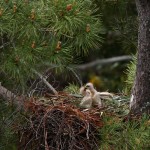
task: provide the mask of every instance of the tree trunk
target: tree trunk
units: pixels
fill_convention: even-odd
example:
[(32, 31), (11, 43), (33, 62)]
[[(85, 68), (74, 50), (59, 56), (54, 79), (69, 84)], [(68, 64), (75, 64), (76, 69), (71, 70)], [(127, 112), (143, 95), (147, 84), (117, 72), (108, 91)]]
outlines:
[(131, 112), (136, 113), (145, 112), (149, 113), (150, 111), (150, 0), (135, 0), (136, 2), (137, 9), (138, 13), (139, 24), (138, 41), (138, 50), (137, 67), (135, 80), (133, 89), (132, 93), (132, 97), (130, 103), (131, 108)]

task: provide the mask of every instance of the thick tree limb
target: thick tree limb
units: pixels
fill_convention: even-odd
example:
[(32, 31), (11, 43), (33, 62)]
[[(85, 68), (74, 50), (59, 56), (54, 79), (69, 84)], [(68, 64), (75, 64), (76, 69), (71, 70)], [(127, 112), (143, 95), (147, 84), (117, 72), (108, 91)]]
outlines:
[(120, 56), (104, 59), (99, 59), (92, 62), (86, 64), (78, 65), (76, 68), (80, 70), (86, 70), (90, 68), (94, 67), (98, 65), (104, 65), (113, 63), (118, 62), (125, 61), (129, 61), (133, 59), (133, 57), (129, 55), (124, 55), (126, 56)]
[(0, 96), (8, 102), (10, 102), (14, 104), (19, 108), (21, 108), (23, 104), (23, 96), (22, 98), (16, 95), (1, 85), (1, 82), (0, 85)]
[[(12, 92), (7, 89), (1, 85), (1, 81), (0, 83), (0, 96), (8, 102), (10, 102), (14, 104), (19, 108), (21, 108), (23, 106), (24, 100), (24, 96), (20, 96), (16, 95)], [(41, 74), (35, 71), (34, 71), (46, 85), (53, 91), (55, 95), (58, 95), (58, 93), (46, 80)]]

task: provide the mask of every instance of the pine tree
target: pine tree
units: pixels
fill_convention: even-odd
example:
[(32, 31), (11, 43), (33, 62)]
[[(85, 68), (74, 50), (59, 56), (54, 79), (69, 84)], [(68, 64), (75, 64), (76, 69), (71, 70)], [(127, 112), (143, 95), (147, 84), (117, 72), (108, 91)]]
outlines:
[[(34, 80), (35, 71), (41, 72), (47, 69), (47, 67), (54, 66), (58, 68), (62, 71), (71, 64), (74, 64), (78, 62), (78, 57), (87, 54), (90, 49), (94, 49), (100, 46), (101, 40), (100, 36), (99, 36), (102, 32), (102, 26), (100, 21), (97, 15), (93, 15), (95, 11), (90, 0), (21, 0), (0, 0), (0, 82), (2, 82), (2, 85), (11, 90), (16, 89), (12, 92), (18, 92), (22, 93), (29, 78), (33, 78)], [(11, 125), (10, 122), (13, 122), (13, 118), (8, 117), (10, 118), (6, 120), (6, 127), (2, 126), (3, 131), (0, 138), (1, 141), (0, 148), (3, 146), (9, 149), (12, 148), (12, 142), (15, 143), (16, 138), (12, 135), (7, 124)], [(4, 115), (1, 113), (0, 118), (3, 118), (11, 115), (6, 112), (9, 112), (9, 107), (5, 105), (1, 105), (0, 108), (1, 112), (5, 112), (2, 110), (6, 110)], [(0, 87), (0, 96), (3, 94), (1, 90), (1, 84)], [(1, 125), (4, 123), (3, 119), (0, 123)], [(14, 113), (10, 116), (17, 116)]]
[(9, 78), (9, 82), (14, 84), (18, 83), (23, 85), (28, 77), (32, 77), (34, 74), (33, 70), (37, 70), (40, 71), (44, 68), (45, 64), (54, 65), (58, 66), (62, 69), (69, 64), (75, 64), (79, 56), (87, 54), (88, 50), (98, 48), (101, 42), (100, 34), (102, 33), (102, 27), (101, 22), (96, 15), (93, 15), (95, 8), (91, 7), (93, 3), (89, 0), (25, 0), (1, 0), (0, 5), (0, 59), (1, 81), (3, 77), (3, 81)]

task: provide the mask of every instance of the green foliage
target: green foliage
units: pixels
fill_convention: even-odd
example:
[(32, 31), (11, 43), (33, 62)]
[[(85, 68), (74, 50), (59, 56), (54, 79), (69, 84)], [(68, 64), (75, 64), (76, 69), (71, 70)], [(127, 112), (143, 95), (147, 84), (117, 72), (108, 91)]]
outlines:
[(1, 47), (0, 56), (0, 67), (3, 73), (7, 74), (9, 78), (23, 84), (27, 77), (32, 77), (33, 75), (32, 69), (42, 69), (37, 66), (45, 65), (46, 62), (56, 65), (61, 66), (65, 66), (69, 64), (76, 63), (77, 58), (82, 54), (87, 54), (89, 49), (98, 48), (101, 42), (100, 33), (102, 33), (102, 27), (101, 22), (93, 13), (95, 8), (91, 7), (91, 0), (77, 0), (79, 1), (71, 0), (37, 0), (30, 1), (22, 0), (18, 0), (14, 2), (13, 0), (5, 1), (7, 0), (1, 0), (0, 5), (0, 49)]
[(11, 107), (13, 106), (9, 106), (4, 103), (4, 102), (5, 101), (0, 99), (0, 150), (16, 150), (17, 148), (16, 146), (18, 138), (17, 137), (14, 130), (12, 129), (13, 127), (13, 125), (17, 117), (18, 117), (17, 112), (17, 111), (13, 110), (15, 109)]
[(127, 67), (126, 73), (127, 77), (126, 82), (125, 93), (130, 93), (133, 86), (134, 81), (135, 77), (136, 69), (137, 60), (135, 56), (134, 57), (133, 61), (130, 62)]
[(116, 116), (112, 116), (104, 115), (103, 118), (104, 122), (104, 126), (100, 131), (100, 150), (108, 150), (112, 149), (119, 150), (148, 150), (150, 147), (149, 138), (150, 140), (150, 121), (148, 118), (148, 116), (143, 116), (142, 119), (137, 120), (139, 121), (131, 121), (123, 122), (122, 119)]
[[(135, 52), (137, 48), (137, 35), (138, 27), (137, 23), (138, 23), (137, 17), (137, 13), (136, 8), (135, 1), (127, 0), (115, 0), (117, 1), (109, 0), (93, 0), (97, 5), (99, 9), (98, 13), (99, 12), (101, 12), (103, 14), (102, 18), (106, 31), (106, 41), (104, 42), (108, 42), (104, 45), (105, 50), (110, 47), (110, 49), (111, 55), (116, 53), (117, 55), (122, 54), (124, 54), (135, 53)], [(107, 52), (103, 52), (108, 54), (108, 50)]]
[(73, 84), (69, 84), (64, 90), (65, 91), (72, 94), (75, 94), (79, 93), (79, 87), (77, 85)]
[(121, 117), (127, 115), (128, 115), (129, 111), (130, 111), (129, 108), (129, 97), (125, 96), (118, 96), (114, 97), (115, 98), (109, 100), (105, 100), (104, 102), (107, 108), (106, 111), (110, 113), (111, 111), (111, 113), (115, 113), (116, 115)]
[(150, 146), (149, 142), (150, 136), (150, 120), (149, 116), (145, 114), (141, 117), (136, 116), (132, 116), (130, 120), (127, 119), (129, 114), (129, 97), (123, 96), (117, 96), (112, 100), (107, 102), (106, 104), (108, 108), (103, 111), (102, 120), (103, 118), (103, 126), (100, 130), (100, 146), (99, 150), (109, 150), (113, 149), (118, 150), (148, 150)]

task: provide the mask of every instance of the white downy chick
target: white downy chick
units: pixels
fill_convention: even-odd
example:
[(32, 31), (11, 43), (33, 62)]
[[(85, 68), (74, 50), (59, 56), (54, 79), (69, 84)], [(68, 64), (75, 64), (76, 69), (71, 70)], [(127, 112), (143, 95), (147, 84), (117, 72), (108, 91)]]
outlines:
[(87, 83), (85, 87), (85, 89), (89, 89), (91, 91), (93, 100), (93, 104), (95, 104), (99, 106), (100, 107), (102, 107), (102, 103), (101, 99), (108, 99), (113, 98), (113, 95), (111, 93), (107, 92), (98, 92), (98, 91), (94, 89), (94, 87), (92, 83)]
[(112, 94), (108, 92), (98, 92), (101, 98), (104, 99), (112, 99), (113, 98), (113, 94)]
[(91, 92), (93, 96), (96, 92), (97, 94), (97, 92), (94, 87), (92, 83), (88, 83), (85, 85), (85, 89), (89, 89)]
[(85, 95), (82, 100), (80, 104), (81, 107), (83, 108), (90, 109), (92, 106), (92, 95), (90, 91), (91, 90), (86, 89), (85, 91)]
[(86, 91), (84, 86), (83, 86), (79, 89), (79, 93), (84, 96), (86, 95)]
[(89, 89), (91, 93), (92, 97), (92, 102), (94, 105), (98, 105), (98, 107), (102, 107), (102, 104), (101, 99), (99, 93), (100, 92), (97, 92), (94, 88), (93, 84), (91, 83), (87, 83), (85, 87), (85, 89)]
[(98, 105), (99, 109), (100, 108), (102, 107), (102, 103), (101, 98), (98, 92), (94, 94), (92, 98), (93, 98), (93, 105)]

